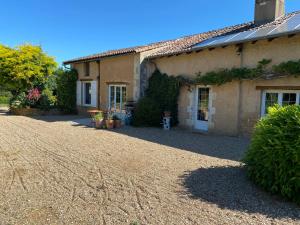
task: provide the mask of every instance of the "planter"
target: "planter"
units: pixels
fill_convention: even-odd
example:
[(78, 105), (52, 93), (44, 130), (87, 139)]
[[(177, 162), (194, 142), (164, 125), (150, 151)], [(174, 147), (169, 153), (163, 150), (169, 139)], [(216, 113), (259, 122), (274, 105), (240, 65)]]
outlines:
[(95, 123), (95, 128), (98, 129), (102, 128), (104, 124), (104, 120), (96, 120)]
[(114, 120), (114, 127), (117, 128), (121, 128), (122, 124), (122, 121), (120, 120)]
[(114, 120), (106, 120), (105, 123), (106, 121), (106, 125), (107, 129), (113, 129), (114, 127)]
[(41, 110), (34, 108), (18, 108), (20, 109), (15, 108), (11, 108), (10, 111), (13, 115), (28, 116), (38, 116), (42, 114)]

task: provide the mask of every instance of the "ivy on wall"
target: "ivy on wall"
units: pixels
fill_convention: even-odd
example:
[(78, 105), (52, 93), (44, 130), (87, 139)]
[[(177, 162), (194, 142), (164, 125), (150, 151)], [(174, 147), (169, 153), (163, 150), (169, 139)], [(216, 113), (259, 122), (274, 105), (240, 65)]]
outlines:
[(149, 79), (149, 84), (144, 97), (139, 100), (135, 108), (133, 118), (133, 125), (138, 126), (161, 126), (162, 119), (164, 111), (170, 111), (172, 118), (172, 125), (176, 125), (178, 122), (178, 100), (181, 87), (185, 85), (190, 86), (194, 84), (213, 85), (221, 85), (236, 80), (252, 80), (266, 77), (269, 75), (289, 75), (300, 76), (300, 61), (289, 61), (270, 67), (271, 60), (264, 59), (254, 68), (241, 68), (223, 69), (216, 71), (209, 72), (203, 75), (200, 72), (195, 79), (190, 79), (183, 76), (170, 76), (166, 74), (162, 74), (159, 70), (156, 70)]
[(300, 75), (300, 61), (292, 61), (284, 62), (278, 65), (275, 65), (270, 68), (268, 66), (272, 60), (264, 59), (258, 63), (258, 65), (254, 68), (241, 68), (223, 69), (216, 71), (209, 72), (203, 75), (199, 72), (193, 83), (199, 84), (210, 85), (220, 85), (236, 80), (242, 80), (247, 79), (251, 80), (255, 79), (262, 78), (269, 74), (278, 75), (293, 75), (297, 76)]

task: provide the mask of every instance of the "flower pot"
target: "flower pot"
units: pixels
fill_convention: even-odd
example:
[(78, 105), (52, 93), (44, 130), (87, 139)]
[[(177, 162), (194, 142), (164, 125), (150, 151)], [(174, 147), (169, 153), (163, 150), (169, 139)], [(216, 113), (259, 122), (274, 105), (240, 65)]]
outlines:
[(122, 125), (122, 121), (120, 120), (114, 120), (114, 127), (116, 128), (120, 128)]
[(169, 111), (164, 111), (164, 117), (170, 117), (171, 116), (171, 112)]
[(103, 124), (103, 120), (96, 120), (95, 123), (95, 128), (99, 129), (102, 128)]
[(114, 120), (106, 120), (106, 125), (107, 129), (113, 129), (114, 127)]

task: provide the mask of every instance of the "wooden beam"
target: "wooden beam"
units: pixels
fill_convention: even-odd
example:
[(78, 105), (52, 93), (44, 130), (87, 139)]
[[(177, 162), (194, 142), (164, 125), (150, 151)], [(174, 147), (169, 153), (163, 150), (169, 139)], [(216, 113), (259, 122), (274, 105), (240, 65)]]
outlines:
[(300, 90), (300, 86), (256, 86), (256, 90)]

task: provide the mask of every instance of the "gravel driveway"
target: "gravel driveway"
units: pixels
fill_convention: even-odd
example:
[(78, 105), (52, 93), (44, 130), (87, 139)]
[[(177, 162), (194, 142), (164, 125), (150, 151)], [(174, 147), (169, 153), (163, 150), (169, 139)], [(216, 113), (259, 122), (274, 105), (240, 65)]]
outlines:
[(166, 132), (159, 129), (125, 128), (115, 131), (97, 130), (72, 123), (75, 117), (52, 117), (34, 118), (0, 115), (0, 225), (17, 224), (95, 224), (111, 225), (126, 224), (164, 225), (203, 224), (300, 224), (300, 208), (277, 197), (268, 195), (251, 184), (245, 177), (245, 172), (240, 166), (240, 160), (248, 143), (246, 139), (200, 135), (178, 130)]

